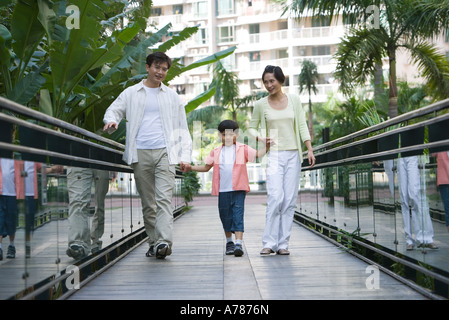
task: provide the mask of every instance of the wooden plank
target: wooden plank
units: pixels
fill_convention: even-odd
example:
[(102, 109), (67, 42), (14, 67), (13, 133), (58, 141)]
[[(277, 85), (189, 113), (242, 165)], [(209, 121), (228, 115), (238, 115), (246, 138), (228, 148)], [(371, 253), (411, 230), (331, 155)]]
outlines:
[(261, 204), (247, 204), (245, 212), (244, 257), (225, 256), (224, 252), (225, 241), (216, 205), (196, 206), (175, 222), (173, 254), (162, 260), (145, 257), (147, 243), (140, 246), (105, 272), (72, 295), (69, 299), (110, 299), (215, 300), (246, 300), (347, 299), (426, 299), (422, 295), (393, 278), (381, 272), (378, 290), (369, 290), (365, 283), (371, 273), (367, 273), (368, 264), (343, 251), (324, 239), (296, 224), (293, 225), (290, 247), (291, 256), (260, 256), (261, 238), (265, 222), (265, 206)]

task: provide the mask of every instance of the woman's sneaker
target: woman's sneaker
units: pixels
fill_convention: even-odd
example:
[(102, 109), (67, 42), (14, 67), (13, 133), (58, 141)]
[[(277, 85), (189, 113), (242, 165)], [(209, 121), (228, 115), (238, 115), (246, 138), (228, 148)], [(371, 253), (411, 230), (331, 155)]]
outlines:
[(234, 255), (237, 257), (239, 257), (243, 255), (244, 253), (243, 254), (243, 249), (241, 244), (236, 244), (235, 246)]
[(234, 242), (230, 241), (226, 243), (226, 255), (232, 255), (234, 254), (235, 246)]

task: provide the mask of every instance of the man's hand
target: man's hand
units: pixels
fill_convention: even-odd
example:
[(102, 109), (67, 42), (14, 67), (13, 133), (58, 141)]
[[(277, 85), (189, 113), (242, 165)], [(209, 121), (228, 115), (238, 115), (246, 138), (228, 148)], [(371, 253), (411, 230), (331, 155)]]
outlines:
[(189, 163), (185, 162), (180, 162), (180, 170), (183, 172), (187, 172), (191, 171), (191, 165)]
[(111, 134), (118, 129), (118, 124), (114, 122), (110, 122), (108, 123), (104, 126), (103, 131), (107, 131), (110, 135)]

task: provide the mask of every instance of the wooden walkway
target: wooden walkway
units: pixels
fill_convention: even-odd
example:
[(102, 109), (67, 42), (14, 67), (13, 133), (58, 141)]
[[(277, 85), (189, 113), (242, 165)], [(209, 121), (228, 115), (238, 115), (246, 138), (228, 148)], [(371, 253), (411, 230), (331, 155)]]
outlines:
[(68, 298), (72, 300), (268, 300), (279, 300), (318, 299), (322, 300), (383, 299), (422, 300), (426, 298), (412, 289), (388, 275), (380, 272), (378, 288), (368, 289), (366, 283), (371, 274), (368, 269), (369, 265), (294, 222), (290, 243), (290, 256), (260, 256), (261, 238), (265, 223), (265, 207), (260, 199), (247, 197), (245, 213), (244, 257), (225, 256), (224, 252), (225, 239), (219, 219), (217, 205), (200, 201), (192, 209), (175, 221), (173, 254), (164, 260), (146, 257), (147, 243), (141, 245)]

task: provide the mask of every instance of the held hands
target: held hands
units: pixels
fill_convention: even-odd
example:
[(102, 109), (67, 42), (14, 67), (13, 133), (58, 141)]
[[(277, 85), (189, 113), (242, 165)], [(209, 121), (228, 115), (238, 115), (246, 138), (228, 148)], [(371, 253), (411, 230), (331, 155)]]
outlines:
[(259, 137), (261, 136), (257, 137), (257, 141), (259, 141), (267, 147), (265, 148), (269, 148), (275, 144), (275, 142), (273, 138), (267, 137)]
[(192, 168), (191, 169), (191, 164), (185, 162), (181, 162), (180, 165), (180, 170), (185, 173), (190, 172)]

